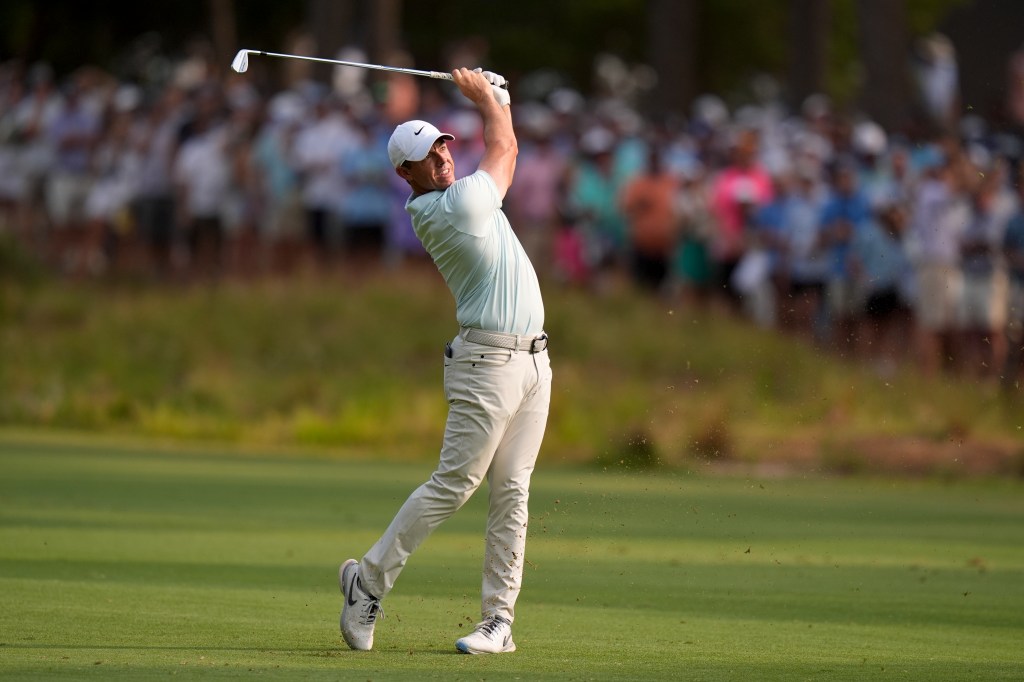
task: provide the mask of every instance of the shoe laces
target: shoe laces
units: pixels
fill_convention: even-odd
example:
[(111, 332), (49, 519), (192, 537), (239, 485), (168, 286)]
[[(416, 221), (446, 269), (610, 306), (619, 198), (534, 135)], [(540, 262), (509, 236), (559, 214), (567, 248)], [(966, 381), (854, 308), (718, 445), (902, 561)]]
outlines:
[(362, 598), (363, 604), (361, 608), (359, 622), (363, 625), (374, 625), (379, 615), (382, 621), (385, 616), (381, 606), (380, 599), (372, 595), (363, 588), (361, 581), (357, 576), (355, 584), (358, 588), (365, 596)]
[(510, 622), (506, 619), (500, 616), (492, 616), (487, 618), (476, 626), (476, 631), (480, 632), (488, 637), (492, 637), (499, 628), (503, 625), (510, 625)]
[(374, 625), (379, 616), (382, 621), (385, 616), (379, 599), (368, 595), (361, 610), (360, 619), (361, 625)]

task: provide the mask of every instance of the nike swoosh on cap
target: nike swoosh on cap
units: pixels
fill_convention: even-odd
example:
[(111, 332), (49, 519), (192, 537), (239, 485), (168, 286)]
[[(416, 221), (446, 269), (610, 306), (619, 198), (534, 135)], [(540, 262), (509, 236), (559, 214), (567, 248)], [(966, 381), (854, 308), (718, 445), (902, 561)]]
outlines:
[(425, 127), (426, 126), (420, 126), (422, 127), (413, 134), (415, 135), (419, 135)]

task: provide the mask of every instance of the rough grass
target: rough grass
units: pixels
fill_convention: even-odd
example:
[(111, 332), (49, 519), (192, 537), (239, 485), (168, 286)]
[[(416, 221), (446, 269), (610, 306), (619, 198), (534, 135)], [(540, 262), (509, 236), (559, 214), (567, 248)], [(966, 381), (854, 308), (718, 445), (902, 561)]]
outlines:
[[(452, 299), (435, 271), (422, 268), (190, 287), (41, 280), (31, 285), (0, 281), (0, 424), (256, 445), (375, 451), (394, 459), (430, 460), (439, 444), (446, 406), (440, 390), (441, 349), (455, 331)], [(1019, 473), (1024, 456), (1021, 396), (1002, 397), (989, 387), (941, 379), (927, 382), (909, 371), (887, 380), (789, 338), (622, 289), (602, 296), (547, 286), (546, 301), (556, 383), (546, 444), (552, 458), (572, 462), (596, 460), (606, 465), (694, 467), (709, 461), (722, 464), (777, 462), (793, 467), (846, 471), (897, 470), (908, 445), (943, 453), (941, 466), (915, 466), (912, 473)], [(964, 447), (963, 458), (949, 447)]]
[(429, 474), (429, 465), (174, 449), (166, 446), (122, 447), (99, 441), (28, 438), (0, 434), (0, 677), (7, 679), (385, 679), (734, 680), (1021, 679), (1024, 630), (1024, 502), (1019, 483), (990, 481), (946, 484), (885, 479), (753, 479), (607, 473), (554, 466), (542, 460), (533, 485), (528, 566), (515, 629), (518, 653), (497, 657), (456, 656), (452, 642), (477, 620), (484, 495), (479, 495), (435, 533), (414, 557), (385, 606), (374, 653), (350, 652), (338, 637), (336, 567), (342, 559), (365, 552), (410, 490)]

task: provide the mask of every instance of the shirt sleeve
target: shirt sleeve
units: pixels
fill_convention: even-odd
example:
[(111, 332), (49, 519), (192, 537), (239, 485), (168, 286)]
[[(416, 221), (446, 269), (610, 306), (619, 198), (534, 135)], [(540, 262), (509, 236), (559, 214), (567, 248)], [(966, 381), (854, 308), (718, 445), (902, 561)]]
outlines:
[(1004, 248), (1016, 250), (1024, 248), (1024, 214), (1017, 214), (1008, 224), (1004, 234), (1003, 243)]
[(842, 217), (840, 202), (837, 198), (833, 197), (828, 200), (821, 211), (820, 222), (822, 227), (829, 227), (831, 223)]
[(186, 184), (190, 174), (191, 174), (193, 145), (186, 143), (183, 147), (175, 160), (173, 171), (173, 177), (175, 182), (179, 184)]
[(445, 191), (445, 211), (451, 215), (451, 222), (458, 231), (477, 236), (484, 236), (493, 225), (492, 214), (502, 206), (501, 199), (493, 179), (486, 171), (478, 170), (476, 172), (457, 181)]

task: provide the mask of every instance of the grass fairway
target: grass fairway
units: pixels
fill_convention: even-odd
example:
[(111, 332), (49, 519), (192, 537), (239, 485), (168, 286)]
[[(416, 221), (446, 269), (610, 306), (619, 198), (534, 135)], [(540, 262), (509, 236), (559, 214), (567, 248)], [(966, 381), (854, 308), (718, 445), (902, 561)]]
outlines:
[(517, 654), (476, 658), (454, 654), (453, 641), (477, 620), (484, 495), (478, 495), (423, 545), (387, 601), (374, 653), (347, 651), (337, 633), (337, 563), (368, 548), (410, 490), (429, 474), (429, 465), (190, 451), (0, 435), (0, 677), (7, 679), (81, 679), (254, 678), (307, 680), (592, 679), (784, 680), (801, 679), (1022, 679), (1024, 671), (1024, 497), (1019, 483), (974, 481), (954, 484), (858, 479), (757, 480), (621, 474), (543, 466), (535, 474), (527, 576), (515, 630)]

